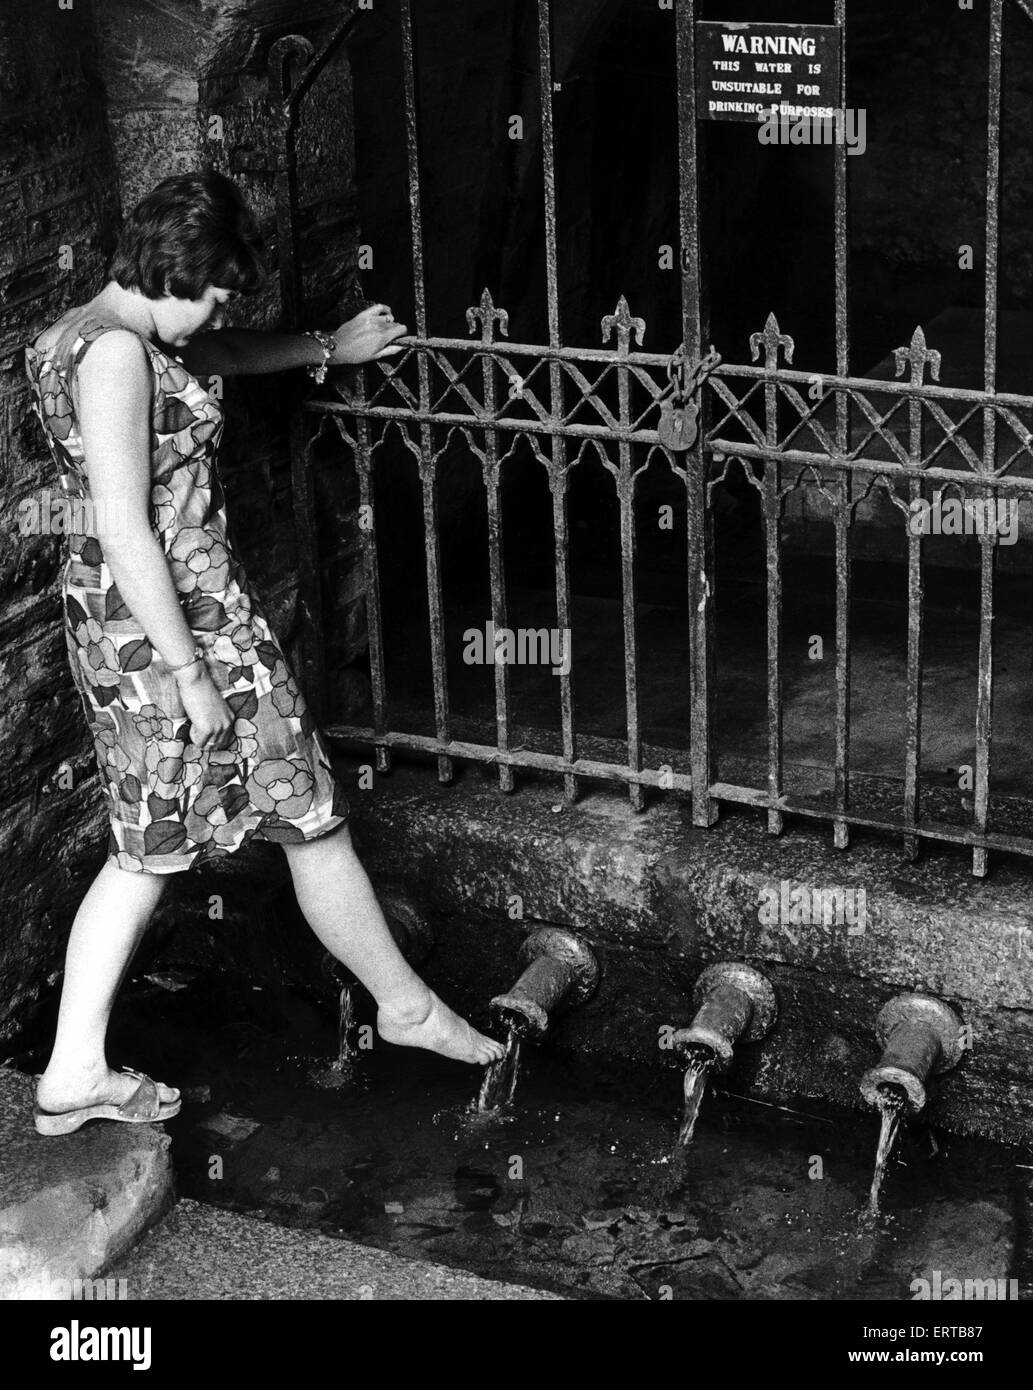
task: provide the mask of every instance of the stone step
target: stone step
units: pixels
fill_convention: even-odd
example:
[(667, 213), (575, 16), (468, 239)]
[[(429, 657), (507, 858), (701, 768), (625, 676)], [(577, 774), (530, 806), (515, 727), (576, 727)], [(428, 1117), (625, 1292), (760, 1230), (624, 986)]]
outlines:
[(8, 1068), (0, 1068), (0, 1300), (68, 1298), (70, 1282), (91, 1278), (130, 1249), (142, 1233), (161, 1216), (174, 1199), (169, 1139), (160, 1126), (92, 1122), (74, 1134), (57, 1138), (38, 1136), (31, 1121), (35, 1079)]
[(502, 1301), (541, 1300), (564, 1301), (559, 1295), (525, 1286), (489, 1280), (437, 1264), (417, 1262), (347, 1240), (295, 1228), (283, 1228), (258, 1219), (183, 1198), (160, 1226), (148, 1233), (134, 1251), (107, 1272), (108, 1280), (125, 1280), (124, 1296), (132, 1300), (381, 1300)]

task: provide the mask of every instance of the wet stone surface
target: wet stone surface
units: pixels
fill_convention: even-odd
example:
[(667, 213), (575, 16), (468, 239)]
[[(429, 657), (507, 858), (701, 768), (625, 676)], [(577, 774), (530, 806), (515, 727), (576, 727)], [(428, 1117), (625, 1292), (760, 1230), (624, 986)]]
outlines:
[(765, 1106), (713, 1089), (704, 1099), (692, 1148), (673, 1153), (681, 1097), (680, 1074), (669, 1065), (619, 1076), (553, 1058), (542, 1048), (527, 1048), (513, 1108), (502, 1116), (469, 1113), (481, 1074), (476, 1069), (376, 1043), (343, 1072), (334, 1071), (335, 1020), (267, 990), (215, 996), (212, 983), (199, 982), (177, 993), (137, 986), (120, 1019), (139, 1056), (161, 1056), (161, 1074), (188, 1089), (183, 1113), (170, 1124), (179, 1191), (185, 1196), (295, 1227), (353, 1239), (398, 1254), (579, 1297), (630, 1299), (911, 1299), (919, 1278), (1016, 1279), (1024, 1297), (1031, 1293), (1022, 1235), (1030, 1153), (947, 1136), (913, 1120), (906, 1126), (887, 1170), (879, 1221), (863, 1218), (879, 1126), (875, 1115), (858, 1117), (802, 1103), (798, 1112)]

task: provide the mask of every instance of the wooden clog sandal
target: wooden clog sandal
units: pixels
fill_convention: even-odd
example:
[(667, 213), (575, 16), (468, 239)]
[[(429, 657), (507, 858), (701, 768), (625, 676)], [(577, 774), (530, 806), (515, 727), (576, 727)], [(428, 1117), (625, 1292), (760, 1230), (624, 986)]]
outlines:
[(160, 1123), (178, 1114), (181, 1108), (181, 1097), (172, 1102), (163, 1103), (159, 1100), (158, 1085), (144, 1073), (125, 1067), (122, 1072), (137, 1079), (140, 1083), (136, 1090), (120, 1105), (110, 1103), (98, 1104), (62, 1112), (51, 1112), (34, 1107), (34, 1122), (37, 1132), (46, 1136), (58, 1136), (72, 1133), (89, 1120), (104, 1119), (134, 1124)]

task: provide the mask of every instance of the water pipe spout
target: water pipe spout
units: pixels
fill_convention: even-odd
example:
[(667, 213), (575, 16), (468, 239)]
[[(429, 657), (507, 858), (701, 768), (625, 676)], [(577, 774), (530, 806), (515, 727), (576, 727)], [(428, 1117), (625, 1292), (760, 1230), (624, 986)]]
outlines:
[(862, 1098), (874, 1108), (881, 1108), (883, 1099), (889, 1092), (881, 1088), (895, 1088), (904, 1093), (906, 1106), (912, 1114), (918, 1113), (926, 1103), (926, 1084), (929, 1076), (944, 1072), (958, 1064), (963, 1052), (961, 1021), (951, 1008), (934, 997), (921, 994), (901, 994), (887, 1002), (877, 1016), (875, 1033), (884, 1051), (879, 1063), (864, 1074), (860, 1086)]
[(525, 969), (509, 993), (497, 996), (490, 1001), (490, 1009), (502, 1017), (505, 1024), (516, 1028), (523, 1036), (542, 1038), (549, 1027), (550, 1018), (561, 1009), (586, 1001), (595, 992), (599, 977), (599, 966), (594, 954), (584, 939), (565, 928), (542, 926), (531, 931), (522, 945), (520, 957)]
[(434, 947), (435, 939), (433, 927), (429, 920), (413, 903), (408, 896), (399, 890), (388, 888), (378, 894), (380, 904), (390, 931), (399, 949), (409, 964), (416, 968), (422, 965)]
[(761, 973), (744, 963), (722, 962), (706, 968), (697, 980), (693, 996), (695, 1016), (691, 1025), (674, 1033), (672, 1043), (676, 1049), (691, 1056), (703, 1049), (713, 1053), (717, 1070), (724, 1070), (732, 1061), (735, 1045), (741, 1041), (759, 1041), (769, 1033), (777, 1017), (777, 1002), (773, 986)]

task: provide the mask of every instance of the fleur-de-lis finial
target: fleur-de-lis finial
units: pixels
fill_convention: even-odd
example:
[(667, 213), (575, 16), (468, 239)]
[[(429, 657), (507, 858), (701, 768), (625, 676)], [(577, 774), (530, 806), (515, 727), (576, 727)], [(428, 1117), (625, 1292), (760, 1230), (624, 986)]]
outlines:
[(635, 333), (639, 348), (644, 343), (645, 322), (641, 317), (632, 316), (625, 296), (621, 295), (615, 313), (606, 315), (601, 319), (602, 341), (605, 345), (616, 329), (619, 356), (626, 356), (630, 349), (632, 332)]
[(795, 345), (792, 337), (781, 333), (779, 325), (774, 313), (770, 312), (767, 318), (763, 332), (754, 332), (750, 337), (751, 360), (757, 361), (763, 344), (765, 360), (765, 369), (769, 371), (776, 370), (779, 364), (778, 357), (780, 348), (784, 350), (786, 362), (792, 364)]
[(498, 322), (502, 335), (508, 336), (508, 312), (503, 309), (496, 309), (489, 291), (485, 286), (478, 306), (469, 307), (466, 311), (466, 318), (469, 334), (476, 332), (476, 323), (479, 318), (482, 328), (481, 336), (484, 343), (494, 342), (494, 323)]
[(903, 375), (905, 363), (910, 363), (910, 384), (918, 388), (923, 384), (926, 366), (930, 368), (932, 380), (939, 381), (941, 355), (939, 351), (926, 348), (926, 341), (922, 327), (918, 326), (914, 331), (909, 348), (900, 347), (894, 350), (895, 374), (898, 378)]

